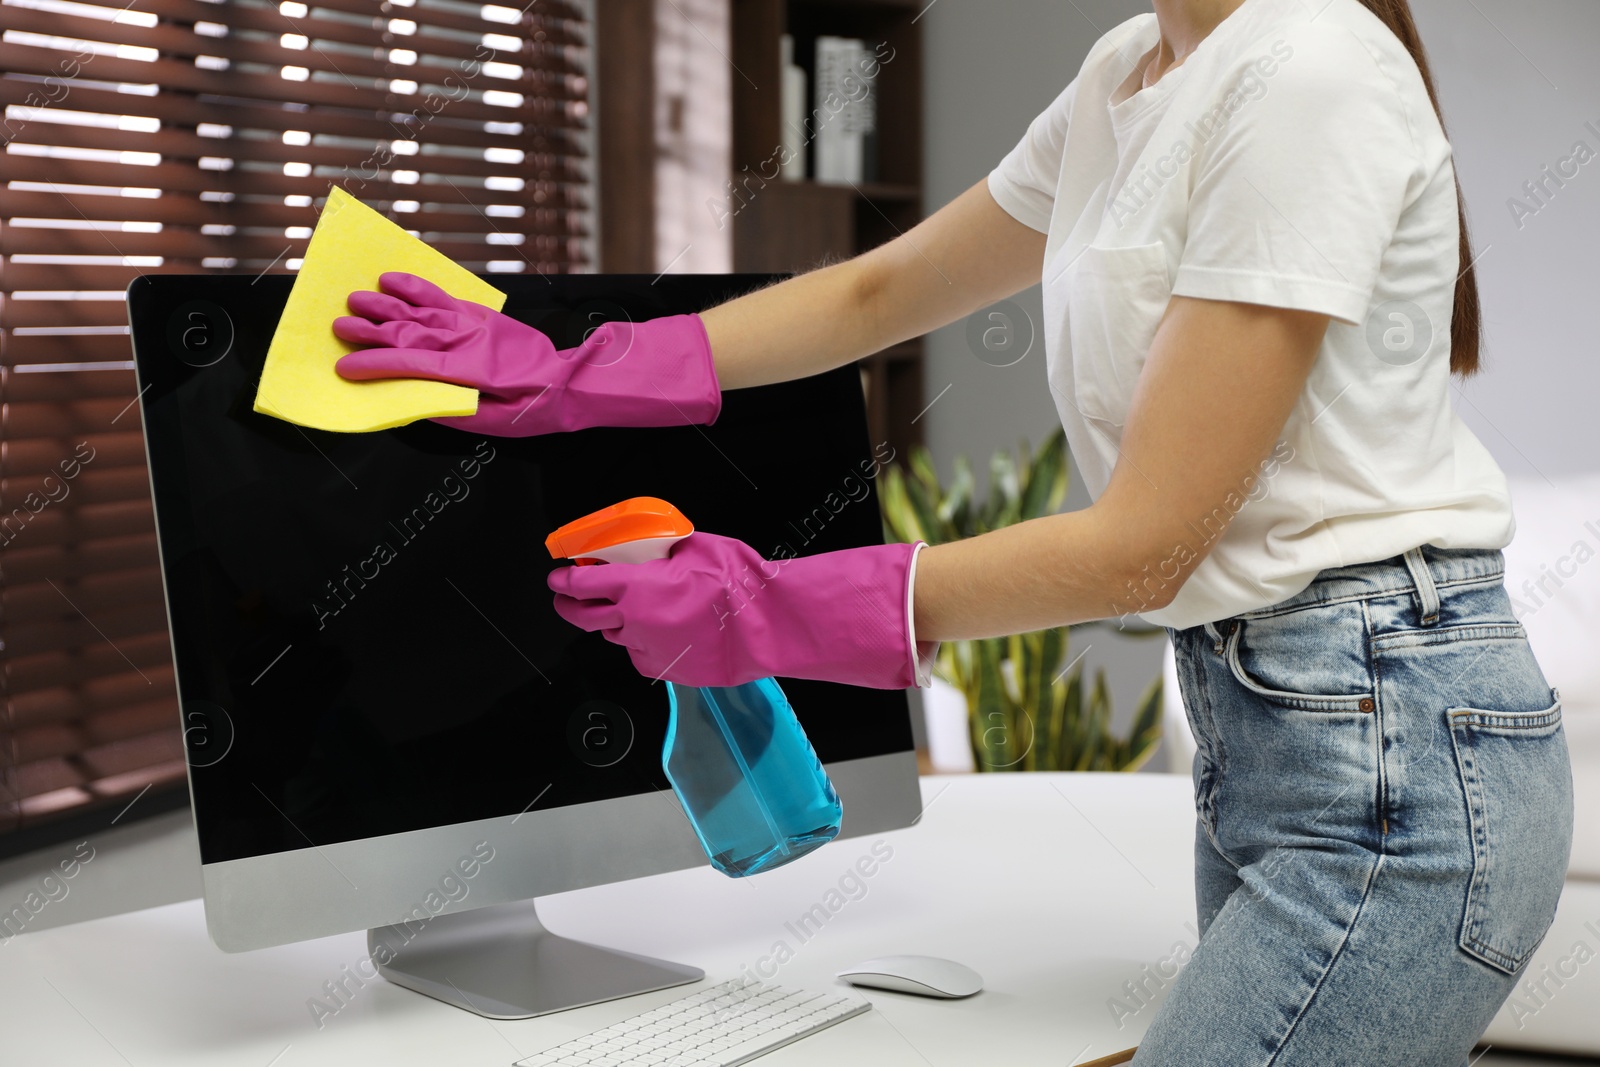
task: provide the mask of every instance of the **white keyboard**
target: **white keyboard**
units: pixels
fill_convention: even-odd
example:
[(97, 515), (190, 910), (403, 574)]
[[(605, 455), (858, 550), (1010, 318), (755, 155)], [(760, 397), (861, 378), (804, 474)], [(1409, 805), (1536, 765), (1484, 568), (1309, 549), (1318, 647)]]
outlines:
[(859, 998), (736, 979), (694, 993), (517, 1062), (518, 1067), (734, 1067), (869, 1009), (871, 1005)]

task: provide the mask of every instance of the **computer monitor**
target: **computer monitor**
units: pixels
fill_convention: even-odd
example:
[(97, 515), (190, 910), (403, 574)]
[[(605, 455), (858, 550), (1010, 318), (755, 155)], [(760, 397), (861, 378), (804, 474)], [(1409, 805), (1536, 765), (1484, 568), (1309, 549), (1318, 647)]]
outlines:
[[(230, 952), (368, 928), (373, 966), (391, 980), (491, 1017), (519, 1018), (699, 979), (699, 969), (555, 938), (537, 924), (531, 898), (703, 864), (707, 860), (661, 770), (667, 687), (639, 675), (624, 650), (559, 618), (547, 588), (545, 536), (560, 524), (634, 495), (665, 497), (702, 529), (739, 538), (771, 557), (882, 543), (875, 479), (893, 451), (868, 437), (859, 371), (849, 366), (795, 382), (731, 391), (714, 426), (595, 430), (518, 439), (486, 437), (426, 421), (368, 435), (318, 432), (254, 412), (252, 405), (266, 349), (294, 279), (290, 276), (152, 275), (129, 287), (129, 312), (211, 938)], [(779, 678), (844, 804), (843, 837), (909, 826), (921, 811), (906, 693)], [(777, 279), (769, 276), (490, 275), (512, 314), (570, 348), (600, 322), (698, 311)]]

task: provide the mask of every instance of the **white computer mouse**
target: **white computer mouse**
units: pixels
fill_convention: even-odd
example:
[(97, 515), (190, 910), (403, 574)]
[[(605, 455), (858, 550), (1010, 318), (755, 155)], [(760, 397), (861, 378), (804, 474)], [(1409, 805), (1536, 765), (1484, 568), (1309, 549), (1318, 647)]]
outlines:
[(946, 959), (917, 955), (896, 955), (869, 960), (836, 972), (838, 977), (854, 985), (940, 998), (964, 998), (975, 994), (983, 988), (982, 978), (974, 971), (963, 965)]

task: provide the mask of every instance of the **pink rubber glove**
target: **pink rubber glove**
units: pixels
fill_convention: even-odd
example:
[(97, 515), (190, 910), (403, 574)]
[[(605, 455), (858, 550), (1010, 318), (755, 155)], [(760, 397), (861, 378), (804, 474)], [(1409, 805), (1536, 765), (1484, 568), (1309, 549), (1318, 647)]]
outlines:
[(557, 612), (569, 622), (627, 648), (635, 668), (644, 676), (692, 686), (733, 686), (769, 676), (815, 679), (889, 690), (929, 684), (929, 668), (938, 643), (915, 644), (910, 602), (915, 559), (923, 543), (862, 547), (769, 562), (740, 540), (696, 531), (674, 545), (667, 558), (635, 564), (620, 563), (562, 567), (548, 575)]
[(544, 333), (483, 305), (453, 297), (431, 282), (411, 274), (390, 271), (380, 276), (380, 292), (354, 291), (346, 299), (352, 314), (334, 319), (333, 332), (348, 343), (373, 346), (345, 355), (335, 365), (344, 379), (428, 378), (479, 389), (479, 410), (472, 416), (441, 417), (432, 421), (477, 433), (518, 437), (599, 426), (628, 427), (711, 424), (721, 411), (721, 395), (705, 330), (698, 315), (679, 315), (638, 322), (608, 322), (592, 330), (580, 347), (558, 351)]

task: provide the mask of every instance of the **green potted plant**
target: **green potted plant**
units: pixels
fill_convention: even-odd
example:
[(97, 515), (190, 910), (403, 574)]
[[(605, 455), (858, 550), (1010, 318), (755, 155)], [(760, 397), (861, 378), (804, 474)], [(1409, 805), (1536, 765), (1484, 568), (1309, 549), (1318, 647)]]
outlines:
[[(979, 770), (1049, 770), (1134, 771), (1151, 757), (1161, 738), (1162, 680), (1159, 675), (1145, 690), (1126, 736), (1112, 730), (1112, 705), (1103, 669), (1086, 690), (1082, 663), (1065, 663), (1073, 631), (1105, 625), (1098, 621), (997, 638), (943, 642), (935, 662), (935, 675), (964, 696), (974, 764)], [(991, 458), (987, 498), (979, 502), (972, 467), (964, 456), (955, 459), (952, 484), (943, 487), (927, 448), (912, 448), (906, 465), (892, 464), (883, 475), (880, 494), (887, 538), (904, 542), (923, 540), (932, 545), (958, 540), (1057, 511), (1067, 495), (1068, 475), (1065, 434), (1058, 429), (1032, 453), (1024, 440), (1017, 458), (1002, 449)], [(1123, 633), (1161, 634), (1160, 627)]]

